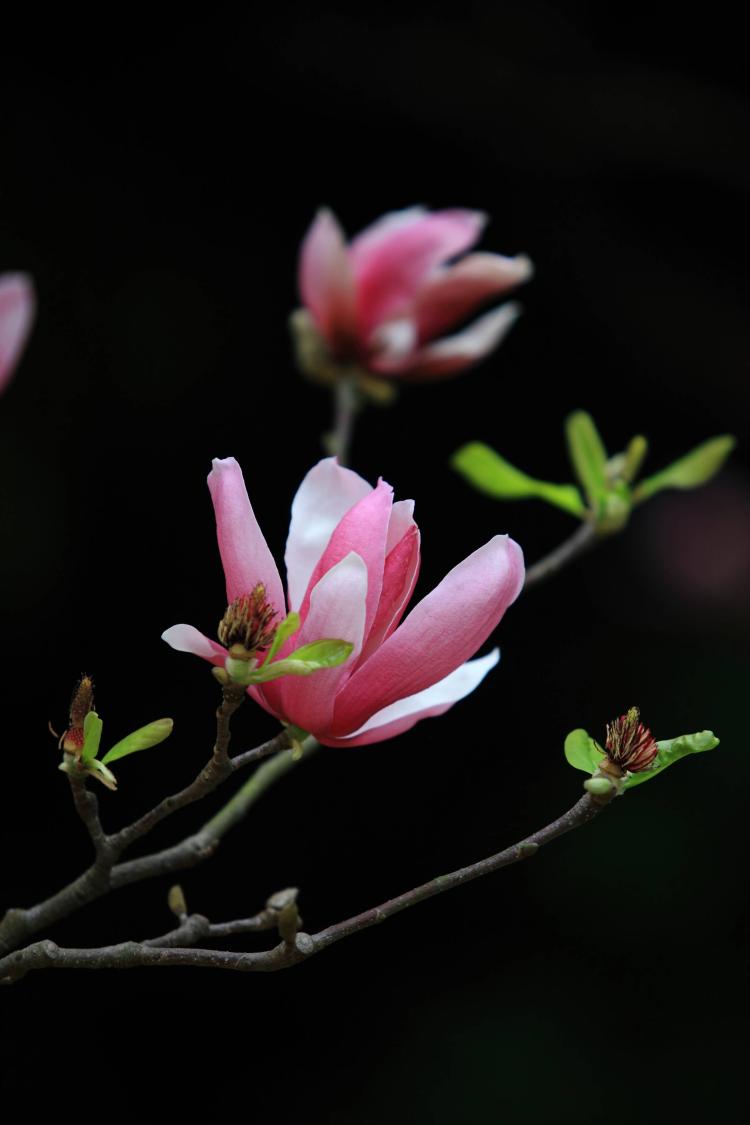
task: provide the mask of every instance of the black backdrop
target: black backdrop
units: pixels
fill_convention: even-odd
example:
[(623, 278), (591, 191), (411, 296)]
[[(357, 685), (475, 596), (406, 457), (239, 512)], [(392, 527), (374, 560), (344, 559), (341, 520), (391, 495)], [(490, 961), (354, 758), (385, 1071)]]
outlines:
[[(223, 610), (223, 585), (205, 479), (211, 456), (238, 456), (269, 543), (281, 557), (291, 498), (331, 417), (326, 393), (297, 379), (284, 323), (295, 302), (295, 251), (317, 205), (331, 204), (351, 233), (386, 210), (415, 203), (481, 207), (493, 216), (482, 246), (532, 255), (538, 275), (523, 295), (525, 314), (502, 349), (477, 371), (446, 383), (404, 390), (396, 410), (370, 410), (357, 428), (353, 466), (416, 500), (423, 541), (422, 593), (495, 531), (510, 531), (533, 561), (571, 530), (565, 517), (534, 503), (503, 508), (470, 492), (446, 465), (457, 444), (478, 436), (541, 477), (565, 479), (561, 419), (575, 405), (593, 411), (613, 449), (640, 429), (652, 438), (654, 468), (712, 433), (747, 430), (750, 279), (747, 272), (748, 100), (743, 39), (718, 8), (676, 21), (651, 6), (529, 3), (465, 4), (449, 15), (357, 13), (351, 6), (158, 23), (125, 9), (100, 25), (61, 17), (8, 27), (1, 49), (0, 269), (28, 268), (39, 286), (40, 316), (24, 363), (1, 405), (3, 687), (2, 904), (35, 902), (83, 867), (88, 855), (45, 724), (63, 724), (71, 685), (84, 668), (96, 676), (99, 708), (111, 737), (164, 713), (178, 721), (173, 743), (120, 766), (121, 792), (101, 795), (108, 825), (133, 815), (196, 772), (210, 746), (216, 687), (201, 662), (166, 649), (160, 631), (184, 619), (208, 630)], [(622, 1122), (689, 1110), (739, 1121), (743, 1081), (747, 927), (744, 808), (750, 489), (741, 449), (724, 476), (700, 494), (666, 495), (636, 517), (625, 534), (513, 607), (497, 633), (504, 661), (474, 697), (391, 744), (322, 754), (269, 794), (210, 864), (183, 877), (190, 906), (219, 920), (252, 912), (278, 886), (298, 884), (307, 928), (318, 929), (443, 871), (494, 851), (559, 814), (581, 791), (560, 753), (564, 734), (578, 724), (600, 733), (605, 721), (636, 701), (658, 737), (714, 726), (723, 745), (630, 796), (600, 820), (526, 864), (427, 904), (282, 975), (241, 977), (186, 970), (34, 976), (3, 994), (3, 1094), (33, 1103), (44, 1081), (65, 1101), (80, 1080), (101, 1106), (229, 1111), (324, 1122)], [(55, 928), (61, 945), (146, 937), (168, 927), (164, 883), (132, 888)], [(274, 730), (267, 716), (246, 707), (235, 726), (243, 747)], [(197, 822), (188, 812), (157, 840)]]

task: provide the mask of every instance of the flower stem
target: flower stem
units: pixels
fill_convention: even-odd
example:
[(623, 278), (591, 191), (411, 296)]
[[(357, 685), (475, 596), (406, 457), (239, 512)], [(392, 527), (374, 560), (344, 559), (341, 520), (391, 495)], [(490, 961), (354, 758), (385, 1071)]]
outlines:
[(348, 463), (355, 419), (362, 405), (360, 393), (352, 377), (341, 376), (336, 382), (334, 390), (335, 400), (334, 427), (332, 432), (327, 435), (326, 443), (330, 454), (337, 457), (340, 465), (345, 467)]
[(290, 750), (279, 753), (262, 764), (227, 803), (198, 832), (202, 838), (219, 839), (244, 817), (250, 807), (269, 787), (303, 760), (307, 761), (319, 747), (317, 740), (311, 737), (302, 744), (302, 754)]

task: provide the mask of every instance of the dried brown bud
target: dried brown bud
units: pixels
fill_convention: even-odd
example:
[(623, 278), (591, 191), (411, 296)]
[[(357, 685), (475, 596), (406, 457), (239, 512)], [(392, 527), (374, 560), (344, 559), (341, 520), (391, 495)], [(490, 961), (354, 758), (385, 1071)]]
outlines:
[(242, 595), (229, 605), (218, 627), (218, 637), (222, 644), (231, 651), (231, 655), (238, 659), (250, 659), (254, 653), (269, 647), (276, 631), (272, 623), (277, 614), (266, 598), (266, 591), (263, 584), (258, 584), (250, 594)]
[(628, 712), (607, 725), (606, 749), (609, 762), (624, 772), (636, 773), (650, 769), (658, 752), (658, 745), (651, 732), (640, 720), (640, 713), (638, 707), (632, 707)]

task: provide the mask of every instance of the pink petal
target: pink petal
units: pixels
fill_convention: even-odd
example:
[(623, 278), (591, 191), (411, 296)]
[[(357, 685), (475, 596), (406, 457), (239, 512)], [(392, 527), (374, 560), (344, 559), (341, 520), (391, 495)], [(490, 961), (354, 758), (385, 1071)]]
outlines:
[(338, 667), (319, 671), (305, 677), (288, 676), (263, 686), (263, 693), (271, 706), (290, 721), (314, 735), (328, 728), (332, 718), (336, 694), (343, 679), (347, 678), (360, 653), (365, 627), (368, 575), (366, 563), (356, 553), (351, 552), (323, 575), (312, 591), (307, 615), (294, 643), (294, 649), (320, 639), (338, 639), (353, 643), (354, 650), (346, 662)]
[(376, 615), (367, 636), (367, 640), (360, 660), (367, 660), (398, 625), (412, 595), (419, 571), (420, 561), (420, 536), (417, 527), (413, 526), (387, 555), (384, 570), (381, 594)]
[(166, 630), (162, 635), (162, 639), (176, 651), (187, 652), (199, 656), (217, 666), (223, 667), (227, 656), (227, 651), (224, 647), (208, 638), (191, 625), (185, 624), (178, 624)]
[(325, 551), (334, 530), (342, 518), (353, 505), (373, 491), (372, 486), (356, 473), (339, 465), (335, 458), (323, 459), (307, 473), (292, 503), (290, 528), (285, 554), (290, 609), (299, 609), (316, 565)]
[(5, 274), (0, 277), (0, 392), (4, 389), (14, 370), (30, 331), (35, 314), (36, 304), (33, 282), (26, 274)]
[(257, 522), (247, 494), (241, 469), (235, 458), (215, 459), (208, 481), (216, 516), (218, 542), (225, 574), (228, 603), (249, 592), (259, 583), (264, 584), (267, 599), (282, 620), (286, 613), (283, 589), (276, 565)]
[(416, 528), (416, 524), (413, 518), (413, 514), (415, 505), (413, 499), (393, 502), (388, 528), (388, 534), (386, 544), (386, 554), (390, 553), (396, 545), (412, 528)]
[(299, 264), (299, 287), (302, 300), (312, 314), (333, 351), (351, 351), (356, 345), (354, 282), (343, 233), (333, 213), (321, 208), (302, 242)]
[(442, 334), (476, 311), (478, 305), (530, 279), (534, 270), (530, 260), (523, 255), (508, 257), (487, 253), (475, 253), (429, 278), (415, 296), (415, 314), (421, 343)]
[(508, 303), (476, 320), (464, 331), (418, 349), (408, 358), (395, 361), (375, 357), (371, 364), (372, 368), (385, 375), (396, 374), (414, 379), (445, 377), (466, 369), (480, 361), (497, 347), (520, 315), (520, 307), (513, 303)]
[(507, 536), (495, 536), (492, 540), (455, 567), (431, 593), (425, 597), (373, 655), (359, 666), (339, 696), (336, 707), (333, 735), (339, 737), (361, 726), (376, 712), (399, 700), (422, 691), (442, 679), (473, 655), (494, 629), (521, 589), (524, 578), (523, 556), (520, 547)]
[[(376, 488), (347, 511), (332, 533), (330, 540), (311, 577), (309, 590), (319, 582), (322, 576), (352, 551), (356, 552), (365, 562), (368, 574), (365, 636), (369, 631), (376, 614), (381, 593), (385, 561), (385, 551), (392, 506), (392, 487), (381, 479)], [(304, 622), (307, 611), (309, 592), (303, 601), (299, 611)]]
[(396, 221), (390, 216), (376, 226), (365, 231), (352, 241), (349, 253), (354, 269), (357, 298), (357, 320), (361, 339), (365, 340), (379, 323), (407, 311), (419, 287), (441, 263), (468, 249), (478, 238), (486, 220), (480, 212), (456, 209), (425, 214), (417, 210), (409, 211), (403, 221)]
[(344, 746), (363, 745), (389, 739), (410, 729), (421, 719), (441, 715), (474, 690), (499, 660), (499, 650), (495, 649), (484, 657), (465, 663), (437, 683), (422, 691), (392, 704), (378, 712), (350, 736), (336, 739), (322, 739), (327, 745)]

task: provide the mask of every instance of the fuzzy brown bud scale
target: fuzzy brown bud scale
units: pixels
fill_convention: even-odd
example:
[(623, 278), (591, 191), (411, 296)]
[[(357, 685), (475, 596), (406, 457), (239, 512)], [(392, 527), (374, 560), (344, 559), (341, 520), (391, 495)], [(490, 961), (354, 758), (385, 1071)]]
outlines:
[(257, 584), (251, 593), (240, 596), (229, 605), (218, 627), (218, 639), (237, 659), (250, 659), (254, 653), (267, 649), (271, 644), (276, 631), (273, 621), (277, 614), (266, 598), (266, 591), (263, 584)]
[(658, 745), (651, 732), (640, 720), (640, 713), (638, 707), (633, 707), (626, 713), (607, 725), (606, 748), (608, 761), (622, 772), (636, 773), (647, 770), (652, 767), (658, 751)]
[(94, 707), (94, 687), (92, 678), (87, 675), (82, 675), (73, 693), (69, 713), (69, 727), (61, 738), (61, 745), (64, 751), (80, 758), (84, 742), (84, 724), (86, 717)]

